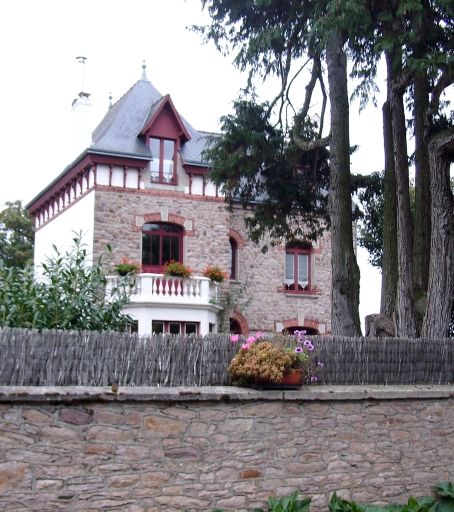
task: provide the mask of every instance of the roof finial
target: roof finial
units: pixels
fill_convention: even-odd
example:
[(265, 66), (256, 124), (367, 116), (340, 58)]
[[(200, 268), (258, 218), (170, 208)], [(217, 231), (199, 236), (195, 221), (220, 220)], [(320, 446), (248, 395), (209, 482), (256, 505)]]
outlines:
[(142, 70), (143, 68), (142, 79), (147, 79), (146, 74), (146, 70), (145, 72), (146, 67), (145, 60), (143, 60), (142, 68)]
[(112, 106), (112, 94), (110, 91), (109, 96), (109, 104), (108, 108), (110, 109)]

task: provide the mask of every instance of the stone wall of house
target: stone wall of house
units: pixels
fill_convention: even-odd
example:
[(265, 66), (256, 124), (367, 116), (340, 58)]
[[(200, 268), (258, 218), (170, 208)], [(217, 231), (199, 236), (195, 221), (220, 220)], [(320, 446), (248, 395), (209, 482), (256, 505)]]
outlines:
[(142, 226), (144, 222), (173, 222), (185, 227), (185, 261), (198, 275), (202, 275), (206, 267), (216, 265), (227, 271), (229, 267), (229, 216), (222, 198), (197, 196), (191, 197), (178, 192), (159, 190), (143, 190), (129, 191), (122, 189), (117, 190), (96, 190), (94, 238), (94, 251), (96, 256), (106, 250), (106, 244), (111, 245), (118, 259), (124, 256), (136, 261), (141, 261)]
[(141, 261), (141, 231), (143, 222), (164, 221), (175, 222), (185, 227), (185, 261), (198, 275), (202, 275), (206, 267), (217, 265), (227, 272), (230, 268), (230, 250), (229, 239), (232, 233), (238, 233), (242, 241), (238, 248), (238, 281), (232, 284), (231, 303), (226, 307), (246, 320), (244, 324), (250, 330), (279, 331), (286, 327), (304, 326), (314, 328), (322, 334), (330, 332), (331, 254), (331, 238), (329, 232), (319, 239), (314, 250), (313, 284), (317, 287), (317, 293), (310, 296), (306, 295), (285, 294), (283, 288), (285, 272), (285, 248), (281, 246), (270, 248), (266, 254), (261, 253), (261, 245), (254, 244), (248, 238), (244, 224), (244, 210), (238, 209), (231, 213), (227, 210), (223, 198), (200, 196), (189, 196), (180, 192), (160, 190), (135, 190), (115, 189), (103, 190), (96, 190), (94, 233), (94, 251), (95, 257), (106, 250), (108, 244), (113, 248), (117, 260), (124, 256), (135, 261)]
[[(286, 294), (284, 290), (285, 268), (285, 246), (279, 246), (271, 247), (269, 240), (264, 239), (263, 244), (252, 243), (245, 234), (243, 210), (234, 210), (231, 219), (231, 227), (244, 235), (244, 246), (239, 248), (238, 280), (237, 289), (244, 285), (245, 293), (239, 303), (238, 310), (245, 316), (251, 331), (262, 329), (270, 331), (291, 327), (302, 326), (315, 328), (322, 334), (331, 332), (331, 234), (327, 231), (314, 245), (313, 254), (312, 284), (318, 290), (312, 295)], [(264, 244), (268, 244), (268, 250), (264, 255), (261, 250)], [(250, 302), (246, 304), (245, 298), (249, 298)]]
[(311, 512), (326, 511), (329, 499), (334, 491), (344, 498), (364, 503), (404, 503), (411, 493), (416, 496), (432, 493), (435, 483), (454, 479), (454, 386), (408, 387), (320, 387), (288, 392), (268, 391), (264, 392), (235, 388), (121, 388), (116, 395), (109, 388), (0, 388), (0, 506), (1, 510), (34, 511), (113, 511), (136, 512), (211, 511), (216, 508), (244, 512), (256, 507), (265, 508), (268, 495), (281, 497), (298, 489), (303, 497), (312, 497)]

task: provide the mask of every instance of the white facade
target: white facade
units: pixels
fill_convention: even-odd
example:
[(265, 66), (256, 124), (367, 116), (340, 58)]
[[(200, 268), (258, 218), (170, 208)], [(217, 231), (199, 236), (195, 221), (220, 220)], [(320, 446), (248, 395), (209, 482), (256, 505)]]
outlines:
[(82, 241), (86, 246), (87, 251), (90, 256), (93, 252), (94, 217), (95, 195), (94, 189), (92, 191), (72, 204), (70, 208), (66, 208), (52, 218), (52, 222), (48, 222), (35, 232), (35, 243), (34, 256), (35, 268), (38, 274), (40, 273), (41, 263), (46, 261), (46, 257), (55, 256), (55, 251), (51, 248), (54, 244), (63, 255), (73, 244), (73, 240), (77, 234), (82, 233)]

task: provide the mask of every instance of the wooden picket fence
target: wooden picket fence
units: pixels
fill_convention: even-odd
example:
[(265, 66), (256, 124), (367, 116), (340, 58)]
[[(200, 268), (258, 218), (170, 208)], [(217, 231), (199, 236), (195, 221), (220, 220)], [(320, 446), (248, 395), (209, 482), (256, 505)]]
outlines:
[[(226, 334), (212, 334), (205, 336), (164, 336), (140, 337), (123, 333), (106, 333), (55, 331), (38, 332), (24, 329), (1, 329), (0, 334), (0, 386), (103, 386), (115, 384), (122, 386), (202, 386), (229, 385), (228, 365), (238, 349), (238, 344), (230, 342), (230, 336)], [(317, 356), (314, 365), (323, 361), (323, 370), (317, 374), (320, 383), (336, 385), (359, 384), (449, 384), (454, 382), (454, 339), (425, 340), (421, 339), (411, 340), (387, 338), (374, 338), (320, 337), (310, 337), (316, 348)]]

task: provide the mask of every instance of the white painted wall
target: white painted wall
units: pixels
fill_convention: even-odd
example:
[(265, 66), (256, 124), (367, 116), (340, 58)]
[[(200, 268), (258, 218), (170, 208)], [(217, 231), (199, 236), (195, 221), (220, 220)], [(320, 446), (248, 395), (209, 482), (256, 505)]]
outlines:
[(63, 211), (35, 233), (35, 245), (34, 260), (37, 273), (40, 274), (40, 263), (46, 260), (46, 256), (51, 256), (55, 254), (52, 248), (53, 243), (63, 254), (73, 245), (74, 231), (78, 234), (81, 230), (83, 235), (82, 241), (86, 244), (87, 252), (92, 255), (93, 249), (94, 223), (94, 208), (95, 192), (92, 191), (75, 203)]
[(158, 304), (140, 305), (131, 303), (125, 308), (125, 312), (130, 315), (134, 320), (138, 320), (138, 335), (151, 335), (152, 321), (198, 322), (199, 324), (199, 335), (205, 335), (209, 333), (209, 323), (213, 324), (217, 327), (217, 311), (211, 310), (210, 306), (206, 306), (200, 309), (189, 306), (185, 307), (181, 305), (178, 307)]

